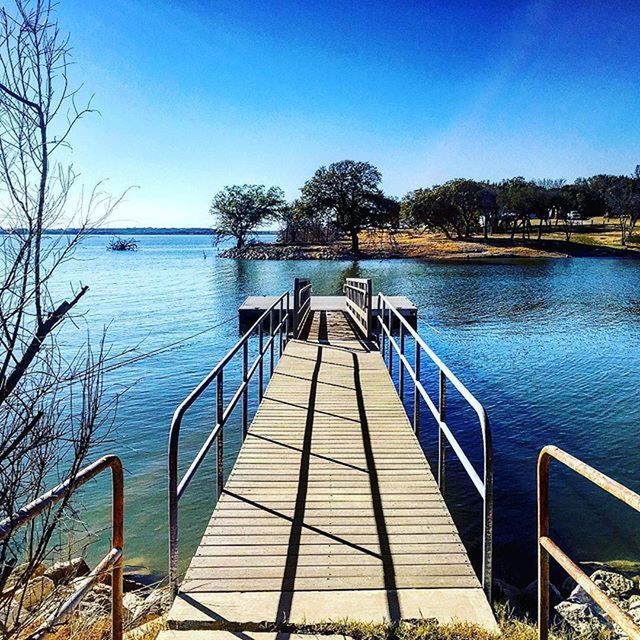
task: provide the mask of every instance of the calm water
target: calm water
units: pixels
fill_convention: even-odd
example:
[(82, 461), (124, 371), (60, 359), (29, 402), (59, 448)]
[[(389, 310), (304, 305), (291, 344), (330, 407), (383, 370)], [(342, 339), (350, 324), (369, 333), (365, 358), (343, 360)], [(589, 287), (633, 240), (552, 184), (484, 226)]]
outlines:
[[(118, 254), (105, 251), (105, 237), (90, 237), (65, 269), (63, 281), (82, 281), (91, 286), (84, 307), (86, 325), (96, 337), (104, 325), (109, 325), (109, 339), (115, 349), (137, 346), (144, 353), (213, 327), (218, 327), (169, 351), (107, 374), (112, 390), (128, 390), (121, 400), (113, 443), (106, 447), (122, 456), (126, 469), (127, 512), (126, 549), (129, 564), (144, 564), (159, 573), (166, 573), (166, 442), (172, 410), (238, 338), (236, 309), (248, 294), (279, 294), (298, 275), (311, 277), (317, 294), (336, 294), (346, 276), (373, 277), (375, 290), (408, 296), (419, 306), (421, 334), (487, 407), (493, 427), (495, 458), (495, 555), (497, 573), (511, 577), (518, 572), (521, 581), (533, 574), (535, 551), (535, 462), (540, 446), (556, 443), (636, 490), (640, 490), (638, 438), (640, 373), (640, 264), (616, 259), (573, 259), (497, 265), (430, 264), (408, 261), (326, 262), (266, 262), (217, 259), (209, 238), (196, 236), (142, 236), (139, 252)], [(640, 543), (635, 535), (640, 517), (555, 467), (553, 473), (552, 523), (560, 543), (583, 560), (640, 559)], [(189, 490), (181, 508), (182, 557), (187, 558), (199, 540), (214, 501), (213, 458)], [(475, 553), (480, 504), (473, 496), (473, 488), (453, 461), (448, 468), (447, 498), (469, 548)], [(185, 462), (193, 457), (212, 425), (213, 396), (186, 423), (181, 447)], [(452, 398), (449, 418), (463, 445), (479, 450), (479, 438), (471, 415)], [(230, 468), (240, 443), (237, 420), (227, 439), (226, 469)], [(89, 507), (88, 521), (95, 529), (108, 521), (106, 507)], [(107, 503), (108, 483), (101, 481), (84, 498), (88, 506), (99, 496)], [(423, 444), (430, 455), (433, 448), (433, 424), (424, 412)], [(435, 378), (425, 369), (425, 384), (435, 390)]]

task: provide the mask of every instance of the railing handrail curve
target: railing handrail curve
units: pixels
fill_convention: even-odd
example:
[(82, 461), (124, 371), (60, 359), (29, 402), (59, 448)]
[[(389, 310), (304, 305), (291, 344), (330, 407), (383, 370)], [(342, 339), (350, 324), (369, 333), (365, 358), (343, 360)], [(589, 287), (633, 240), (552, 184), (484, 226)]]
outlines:
[(629, 637), (635, 640), (640, 639), (640, 626), (607, 595), (549, 536), (549, 466), (552, 458), (634, 509), (640, 512), (640, 495), (613, 479), (556, 446), (548, 445), (540, 451), (537, 467), (538, 521), (538, 632), (540, 640), (547, 640), (549, 623), (549, 556), (553, 557), (585, 591)]
[[(398, 355), (401, 365), (405, 367), (414, 384), (414, 427), (417, 433), (419, 418), (419, 411), (416, 407), (419, 393), (438, 424), (439, 434), (443, 434), (457, 456), (484, 503), (483, 518), (483, 541), (482, 548), (483, 556), (481, 577), (483, 588), (491, 600), (492, 580), (493, 513), (493, 458), (491, 430), (487, 410), (433, 351), (414, 328), (408, 322), (386, 295), (378, 293), (378, 324)], [(446, 379), (450, 382), (476, 414), (483, 441), (483, 478), (480, 477), (450, 429), (444, 417)], [(420, 381), (420, 363), (418, 346), (436, 366), (440, 374), (440, 399), (438, 408)], [(416, 366), (415, 370), (404, 354), (404, 333), (408, 333), (414, 340), (416, 347)], [(444, 454), (443, 445), (439, 441), (438, 470), (438, 482), (442, 490), (444, 483)], [(401, 346), (392, 336), (391, 323), (391, 312), (399, 323), (401, 336)], [(404, 385), (403, 371), (401, 367), (400, 386), (400, 394), (402, 399)], [(385, 313), (388, 309), (389, 327), (385, 325)], [(384, 356), (383, 344), (381, 350)]]
[(112, 532), (111, 549), (94, 569), (81, 581), (79, 586), (70, 597), (65, 600), (30, 637), (34, 639), (44, 638), (54, 626), (67, 618), (80, 603), (93, 586), (102, 579), (105, 572), (112, 569), (112, 640), (121, 640), (123, 635), (122, 612), (123, 582), (124, 514), (124, 483), (122, 463), (117, 455), (105, 455), (77, 472), (73, 477), (69, 478), (23, 507), (15, 514), (0, 522), (0, 541), (5, 540), (14, 531), (30, 522), (49, 507), (55, 504), (84, 484), (107, 469), (111, 469), (112, 481)]

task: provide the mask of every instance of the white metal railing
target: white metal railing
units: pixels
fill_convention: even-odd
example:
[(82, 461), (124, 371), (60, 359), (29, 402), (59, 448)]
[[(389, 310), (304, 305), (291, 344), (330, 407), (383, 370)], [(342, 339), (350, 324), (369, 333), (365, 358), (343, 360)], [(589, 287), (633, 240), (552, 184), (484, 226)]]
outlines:
[[(414, 384), (413, 405), (413, 427), (418, 436), (420, 428), (420, 403), (422, 398), (438, 424), (438, 454), (437, 479), (440, 489), (444, 490), (446, 443), (452, 448), (483, 501), (483, 533), (481, 581), (487, 597), (491, 600), (493, 528), (493, 467), (491, 434), (487, 412), (482, 405), (430, 348), (385, 295), (379, 293), (378, 298), (378, 339), (381, 353), (384, 359), (386, 350), (389, 373), (393, 377), (393, 354), (395, 350), (399, 360), (398, 381), (398, 394), (404, 402), (405, 370)], [(446, 405), (447, 383), (451, 384), (476, 413), (483, 440), (483, 465), (482, 478), (477, 472), (450, 429), (446, 420)], [(437, 406), (421, 383), (421, 354), (425, 354), (438, 369), (439, 381), (439, 396)], [(405, 338), (407, 334), (414, 340), (415, 347), (413, 367), (405, 354)], [(397, 326), (398, 341), (393, 336), (393, 326)]]

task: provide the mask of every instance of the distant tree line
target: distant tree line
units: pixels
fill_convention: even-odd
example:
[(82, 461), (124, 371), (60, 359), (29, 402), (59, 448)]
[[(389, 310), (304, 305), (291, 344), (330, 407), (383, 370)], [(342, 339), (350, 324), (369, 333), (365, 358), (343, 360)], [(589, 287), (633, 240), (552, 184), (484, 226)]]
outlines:
[(620, 228), (622, 245), (626, 244), (640, 217), (640, 165), (629, 175), (599, 175), (578, 179), (570, 184), (562, 180), (532, 180), (516, 177), (497, 182), (455, 179), (440, 185), (416, 189), (401, 200), (385, 195), (381, 188), (381, 173), (370, 163), (345, 160), (321, 168), (302, 186), (300, 197), (288, 204), (280, 188), (251, 185), (226, 187), (214, 197), (210, 210), (217, 220), (216, 237), (233, 237), (241, 248), (256, 229), (272, 221), (281, 224), (280, 241), (290, 243), (316, 243), (331, 242), (342, 237), (349, 238), (352, 251), (359, 250), (359, 233), (365, 230), (385, 230), (416, 229), (443, 233), (450, 238), (464, 239), (482, 234), (486, 238), (494, 234), (542, 239), (543, 233), (561, 230), (569, 241), (578, 221), (600, 216), (617, 220)]

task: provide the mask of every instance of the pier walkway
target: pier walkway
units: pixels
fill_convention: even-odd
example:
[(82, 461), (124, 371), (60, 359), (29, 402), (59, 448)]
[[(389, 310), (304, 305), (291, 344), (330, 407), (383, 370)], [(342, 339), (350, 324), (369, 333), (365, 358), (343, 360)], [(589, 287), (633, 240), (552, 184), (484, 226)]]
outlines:
[(170, 612), (168, 624), (174, 630), (215, 629), (257, 631), (267, 625), (314, 623), (348, 618), (367, 622), (422, 618), (471, 621), (496, 630), (495, 619), (377, 346), (362, 335), (348, 312), (310, 311), (297, 338), (287, 341), (197, 551), (190, 564)]

